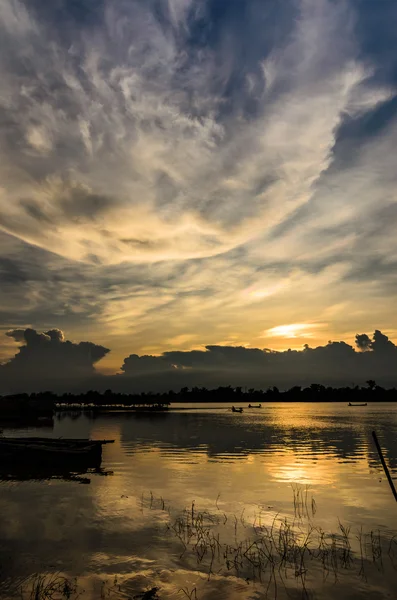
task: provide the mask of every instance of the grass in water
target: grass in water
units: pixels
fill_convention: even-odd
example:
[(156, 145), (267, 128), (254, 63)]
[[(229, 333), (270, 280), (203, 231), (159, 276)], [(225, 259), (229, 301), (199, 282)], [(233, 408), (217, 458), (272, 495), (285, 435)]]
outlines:
[(21, 600), (75, 600), (81, 595), (82, 591), (78, 592), (77, 580), (72, 580), (57, 573), (52, 574), (36, 574), (30, 577), (21, 588)]
[[(239, 516), (224, 513), (219, 506), (219, 494), (216, 500), (214, 511), (199, 510), (194, 502), (182, 511), (174, 512), (162, 497), (158, 498), (151, 492), (149, 498), (141, 497), (141, 510), (167, 512), (166, 533), (180, 547), (179, 560), (183, 565), (187, 560), (190, 569), (195, 562), (197, 572), (206, 574), (208, 582), (213, 576), (234, 575), (248, 583), (255, 582), (262, 586), (264, 597), (277, 597), (278, 588), (290, 589), (291, 584), (298, 585), (304, 597), (308, 596), (308, 586), (311, 575), (317, 577), (322, 573), (323, 581), (337, 582), (345, 573), (356, 574), (366, 582), (373, 567), (383, 573), (384, 560), (387, 556), (395, 570), (397, 559), (397, 535), (385, 541), (378, 531), (352, 531), (350, 526), (339, 522), (336, 531), (328, 532), (313, 523), (317, 508), (314, 498), (309, 493), (309, 486), (292, 485), (294, 514), (290, 519), (276, 514), (269, 520), (269, 513), (264, 517), (262, 512), (255, 516), (252, 523), (248, 523), (243, 510)], [(75, 600), (84, 593), (75, 580), (71, 580), (58, 573), (31, 576), (20, 589), (20, 600)], [(104, 581), (99, 595), (103, 598), (135, 598), (145, 600), (161, 598), (161, 588), (154, 587), (134, 596), (129, 595), (118, 582), (116, 576), (113, 586)], [(199, 600), (197, 588), (181, 587), (177, 592), (180, 597)]]
[[(286, 581), (293, 579), (299, 583), (305, 593), (309, 573), (321, 569), (324, 582), (331, 576), (335, 583), (345, 571), (356, 572), (363, 580), (367, 580), (366, 568), (375, 565), (378, 571), (382, 571), (385, 548), (379, 531), (363, 532), (362, 528), (356, 532), (352, 532), (351, 527), (340, 522), (336, 531), (328, 532), (312, 523), (317, 510), (315, 499), (309, 496), (309, 487), (293, 484), (294, 518), (290, 519), (275, 514), (270, 524), (262, 524), (262, 515), (256, 516), (252, 525), (247, 525), (243, 511), (240, 516), (228, 516), (220, 510), (217, 496), (215, 513), (198, 510), (194, 503), (168, 522), (165, 529), (181, 543), (180, 560), (188, 554), (195, 558), (200, 571), (206, 571), (209, 580), (212, 575), (231, 572), (247, 581), (258, 581), (264, 583), (268, 593), (271, 587), (275, 593), (278, 584), (286, 587)], [(397, 556), (397, 538), (393, 537), (386, 552), (394, 568)], [(150, 509), (166, 510), (171, 516), (172, 510), (165, 505), (163, 497), (159, 500), (150, 495)], [(222, 527), (230, 527), (230, 521), (234, 530), (234, 542), (221, 540)], [(250, 536), (241, 536), (241, 525)]]

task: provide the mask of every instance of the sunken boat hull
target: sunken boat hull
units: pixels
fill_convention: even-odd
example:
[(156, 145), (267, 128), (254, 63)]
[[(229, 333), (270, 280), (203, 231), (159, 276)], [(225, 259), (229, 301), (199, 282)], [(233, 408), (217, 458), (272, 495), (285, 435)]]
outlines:
[(83, 467), (96, 468), (100, 468), (102, 457), (102, 445), (104, 441), (54, 439), (48, 438), (2, 438), (0, 441), (0, 465), (9, 464), (53, 466), (56, 467), (66, 467), (77, 470)]

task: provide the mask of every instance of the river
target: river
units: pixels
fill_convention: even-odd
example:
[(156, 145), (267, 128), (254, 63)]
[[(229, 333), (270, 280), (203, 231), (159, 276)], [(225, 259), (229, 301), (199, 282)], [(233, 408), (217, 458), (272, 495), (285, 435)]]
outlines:
[(0, 598), (31, 598), (32, 590), (41, 581), (41, 598), (134, 598), (155, 587), (159, 599), (237, 600), (271, 598), (393, 598), (397, 584), (397, 508), (370, 434), (375, 429), (393, 477), (397, 474), (397, 406), (393, 404), (370, 404), (364, 408), (333, 403), (263, 404), (261, 409), (244, 409), (243, 414), (233, 413), (223, 405), (177, 405), (167, 413), (133, 415), (118, 412), (96, 415), (58, 413), (51, 428), (4, 429), (5, 436), (22, 435), (103, 439), (115, 439), (115, 443), (104, 446), (101, 472), (71, 474), (67, 477), (21, 481), (11, 477), (0, 482)]

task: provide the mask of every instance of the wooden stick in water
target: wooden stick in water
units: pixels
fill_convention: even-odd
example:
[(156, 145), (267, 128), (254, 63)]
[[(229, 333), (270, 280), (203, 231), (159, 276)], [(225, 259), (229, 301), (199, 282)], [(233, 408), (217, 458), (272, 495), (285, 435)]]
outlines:
[(372, 435), (383, 467), (387, 478), (391, 489), (395, 499), (397, 502), (397, 494), (393, 481), (391, 477), (387, 466), (384, 459), (381, 447), (380, 446), (375, 431), (372, 431)]

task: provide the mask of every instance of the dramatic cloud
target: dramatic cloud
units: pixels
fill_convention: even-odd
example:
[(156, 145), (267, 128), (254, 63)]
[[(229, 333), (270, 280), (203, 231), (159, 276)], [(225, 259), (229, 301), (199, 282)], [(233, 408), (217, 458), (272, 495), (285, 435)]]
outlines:
[(116, 391), (165, 391), (169, 389), (178, 390), (183, 387), (203, 386), (210, 387), (225, 385), (265, 388), (276, 385), (283, 389), (296, 385), (308, 385), (312, 383), (339, 385), (363, 384), (366, 380), (371, 379), (388, 386), (397, 385), (397, 347), (380, 331), (376, 330), (371, 339), (367, 334), (356, 335), (357, 351), (347, 343), (330, 341), (325, 345), (312, 348), (307, 344), (300, 350), (281, 351), (225, 345), (208, 345), (202, 350), (180, 351), (169, 351), (157, 356), (132, 354), (125, 358), (118, 375), (102, 375), (93, 367), (110, 351), (102, 346), (88, 342), (73, 343), (65, 340), (63, 332), (55, 328), (42, 333), (29, 328), (10, 330), (6, 335), (20, 344), (18, 353), (0, 368), (0, 391), (44, 390), (50, 387), (57, 391), (98, 389), (102, 390), (110, 388)]
[[(252, 58), (242, 65), (226, 42), (230, 23), (227, 12), (211, 44), (197, 39), (196, 27), (204, 27), (206, 37), (210, 33), (213, 5), (163, 3), (157, 15), (151, 2), (105, 2), (98, 12), (104, 19), (75, 29), (72, 40), (67, 29), (64, 36), (53, 30), (51, 10), (38, 12), (32, 4), (5, 0), (0, 18), (4, 50), (0, 66), (3, 91), (0, 107), (6, 126), (2, 130), (2, 167), (1, 224), (6, 231), (69, 258), (85, 261), (113, 262), (212, 256), (257, 238), (312, 198), (314, 184), (331, 163), (336, 131), (346, 116), (357, 119), (388, 100), (393, 92), (389, 86), (375, 89), (369, 84), (373, 69), (357, 60), (357, 48), (348, 40), (353, 16), (347, 9), (326, 0), (303, 1), (298, 11), (287, 1), (288, 19), (278, 14), (280, 33), (276, 47), (267, 46), (254, 19), (263, 12), (263, 25), (273, 26), (272, 17), (254, 1), (244, 12), (248, 28), (243, 42)], [(233, 26), (240, 10), (232, 7), (230, 11)], [(238, 76), (241, 85), (232, 86)], [(290, 31), (293, 16), (296, 28)]]
[(47, 389), (48, 385), (53, 384), (57, 386), (64, 385), (69, 381), (72, 386), (79, 382), (83, 383), (95, 373), (94, 365), (110, 351), (106, 348), (89, 342), (74, 343), (65, 340), (63, 332), (58, 329), (52, 329), (45, 332), (38, 332), (32, 328), (10, 330), (6, 335), (21, 344), (18, 353), (6, 363), (0, 366), (0, 384), (2, 393), (10, 389), (23, 388), (27, 390), (33, 388)]
[[(131, 355), (125, 359), (122, 369), (125, 376), (137, 377), (152, 373), (152, 380), (145, 380), (145, 385), (154, 386), (167, 382), (190, 381), (190, 385), (222, 385), (227, 384), (265, 387), (275, 385), (285, 387), (296, 384), (305, 385), (315, 382), (324, 384), (345, 385), (353, 382), (362, 384), (368, 377), (375, 378), (380, 382), (396, 385), (397, 348), (386, 336), (376, 329), (372, 340), (365, 334), (357, 335), (357, 344), (360, 350), (369, 350), (365, 352), (358, 352), (351, 346), (343, 342), (335, 342), (329, 341), (327, 345), (311, 348), (306, 344), (303, 350), (289, 350), (282, 352), (266, 349), (224, 346), (206, 346), (205, 350), (184, 352), (170, 351), (156, 357)], [(363, 337), (369, 340), (369, 345), (363, 348)], [(160, 379), (156, 382), (156, 374)]]
[[(397, 221), (395, 151), (397, 140), (397, 40), (393, 26), (397, 17), (397, 4), (383, 1), (375, 10), (370, 2), (322, 0), (286, 0), (282, 2), (203, 0), (108, 0), (46, 3), (35, 0), (2, 0), (0, 8), (0, 332), (31, 326), (46, 332), (54, 322), (80, 340), (82, 330), (89, 339), (113, 348), (97, 369), (117, 371), (126, 354), (157, 355), (175, 348), (186, 352), (194, 348), (268, 345), (280, 350), (305, 344), (324, 345), (329, 338), (353, 340), (355, 333), (378, 327), (396, 340), (395, 298), (397, 291)], [(12, 355), (12, 338), (1, 335), (0, 361)], [(129, 362), (147, 368), (152, 361), (140, 358)], [(361, 339), (361, 350), (372, 350), (370, 342)]]

